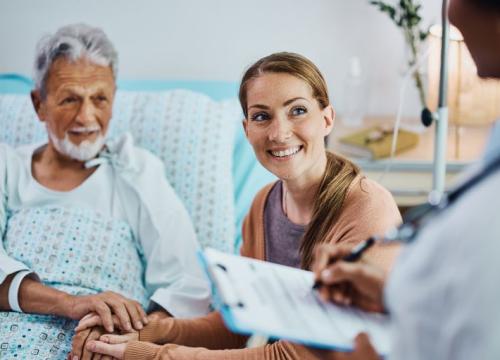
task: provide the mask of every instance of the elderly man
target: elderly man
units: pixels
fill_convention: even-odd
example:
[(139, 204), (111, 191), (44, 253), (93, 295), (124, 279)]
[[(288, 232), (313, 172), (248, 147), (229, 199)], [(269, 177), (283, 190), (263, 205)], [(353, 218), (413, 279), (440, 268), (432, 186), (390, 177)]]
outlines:
[(124, 330), (140, 329), (148, 320), (143, 308), (154, 306), (173, 316), (182, 317), (198, 316), (207, 312), (209, 304), (209, 289), (196, 260), (197, 241), (189, 216), (165, 178), (162, 162), (147, 151), (134, 146), (130, 134), (114, 141), (106, 141), (116, 87), (117, 55), (111, 43), (101, 30), (84, 25), (71, 25), (59, 29), (54, 35), (42, 39), (38, 45), (35, 66), (35, 89), (30, 93), (36, 113), (47, 129), (49, 142), (15, 149), (0, 143), (0, 233), (2, 241), (0, 249), (0, 358), (65, 358), (70, 350), (74, 327), (81, 318), (88, 314), (99, 314), (107, 331), (113, 331), (114, 324)]

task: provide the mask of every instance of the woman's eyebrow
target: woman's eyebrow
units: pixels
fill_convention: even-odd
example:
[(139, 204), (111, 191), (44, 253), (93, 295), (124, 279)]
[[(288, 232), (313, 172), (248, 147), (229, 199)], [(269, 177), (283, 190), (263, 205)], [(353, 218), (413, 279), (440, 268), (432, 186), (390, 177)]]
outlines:
[(286, 106), (292, 103), (297, 100), (306, 100), (307, 102), (307, 99), (302, 97), (296, 97), (291, 99), (290, 99), (284, 102), (283, 105)]
[(259, 104), (254, 104), (250, 106), (249, 105), (248, 109), (255, 108), (267, 110), (269, 109), (269, 107), (265, 105)]
[[(309, 101), (305, 98), (301, 97), (296, 97), (285, 101), (282, 106), (286, 106), (292, 103), (297, 100), (302, 100)], [(270, 108), (266, 105), (260, 104), (254, 104), (250, 106), (249, 105), (248, 109), (255, 108), (267, 110)]]

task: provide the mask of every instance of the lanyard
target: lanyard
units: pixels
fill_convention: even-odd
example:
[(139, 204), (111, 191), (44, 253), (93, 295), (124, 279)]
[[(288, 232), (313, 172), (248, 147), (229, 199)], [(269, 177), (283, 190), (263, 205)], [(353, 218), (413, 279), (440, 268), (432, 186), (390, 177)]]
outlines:
[(425, 204), (417, 206), (409, 210), (405, 215), (403, 219), (403, 224), (398, 227), (391, 230), (386, 234), (383, 241), (398, 241), (408, 243), (412, 242), (415, 238), (419, 230), (432, 218), (432, 219), (443, 211), (447, 209), (466, 193), (500, 168), (500, 154), (485, 164), (481, 169), (447, 194), (438, 199), (433, 199), (431, 194), (429, 202)]

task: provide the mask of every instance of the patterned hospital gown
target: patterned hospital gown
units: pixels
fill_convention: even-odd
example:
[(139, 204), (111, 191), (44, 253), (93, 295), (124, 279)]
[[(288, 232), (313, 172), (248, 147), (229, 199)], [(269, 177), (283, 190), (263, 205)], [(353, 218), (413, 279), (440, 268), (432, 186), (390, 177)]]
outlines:
[[(188, 213), (165, 177), (165, 168), (162, 162), (152, 154), (134, 145), (132, 135), (128, 134), (107, 142), (107, 146), (91, 166), (98, 166), (93, 174), (72, 191), (56, 191), (40, 185), (32, 175), (32, 155), (45, 145), (39, 143), (14, 149), (0, 142), (0, 281), (8, 275), (24, 269), (34, 271), (46, 285), (77, 295), (93, 294), (106, 290), (114, 291), (143, 304), (154, 302), (178, 318), (206, 315), (210, 305), (209, 287), (196, 255), (199, 245)], [(0, 359), (64, 359), (70, 347), (74, 321), (47, 316), (0, 312)]]
[[(125, 221), (110, 219), (97, 212), (87, 209), (43, 206), (36, 208), (27, 208), (8, 214), (7, 228), (4, 239), (5, 250), (13, 258), (24, 263), (38, 275), (44, 284), (74, 295), (85, 295), (111, 290), (138, 301), (146, 307), (148, 299), (144, 285), (144, 266), (141, 246), (134, 237), (130, 227)], [(0, 312), (0, 359), (65, 359), (71, 348), (71, 341), (76, 321), (59, 317), (9, 312)]]

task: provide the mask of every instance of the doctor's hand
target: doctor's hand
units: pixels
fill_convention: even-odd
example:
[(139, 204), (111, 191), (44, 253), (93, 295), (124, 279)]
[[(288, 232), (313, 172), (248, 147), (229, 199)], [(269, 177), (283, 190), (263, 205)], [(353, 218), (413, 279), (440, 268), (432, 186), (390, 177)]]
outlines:
[(316, 249), (314, 262), (312, 267), (316, 277), (322, 284), (318, 290), (320, 297), (325, 301), (331, 301), (340, 305), (355, 306), (366, 311), (379, 312), (384, 312), (383, 299), (383, 291), (387, 275), (383, 269), (362, 259), (356, 262), (347, 262), (340, 260), (345, 256), (349, 254), (354, 246), (350, 245), (333, 245), (325, 244), (320, 246)]
[(79, 296), (68, 295), (68, 299), (66, 302), (67, 316), (78, 321), (90, 313), (98, 315), (102, 321), (98, 324), (103, 326), (107, 332), (113, 332), (116, 324), (122, 330), (126, 331), (139, 330), (149, 322), (146, 314), (142, 307), (137, 301), (129, 299), (119, 294), (110, 291), (106, 291), (95, 295)]

